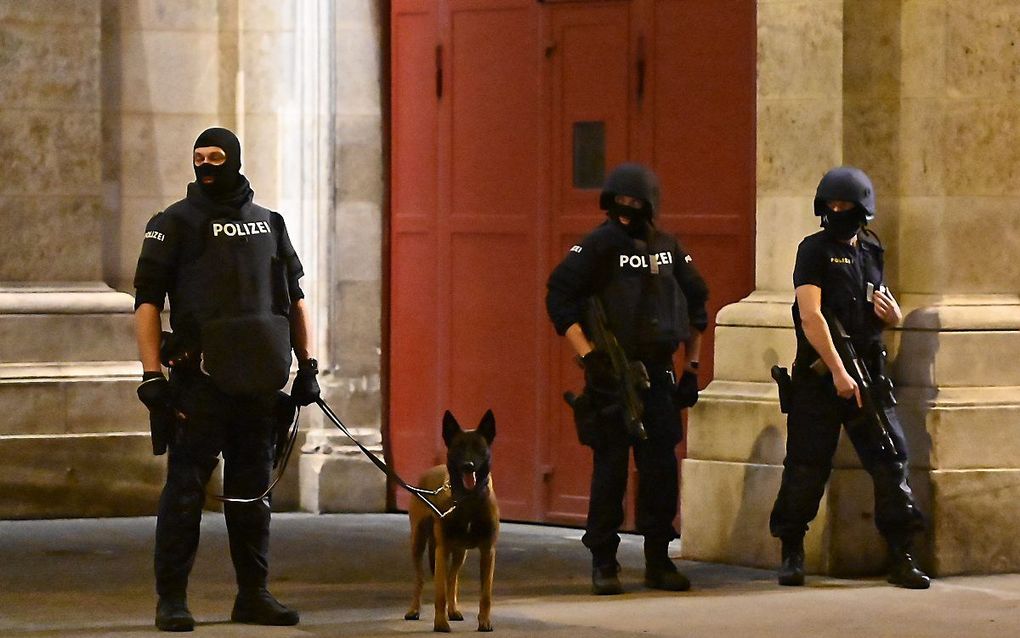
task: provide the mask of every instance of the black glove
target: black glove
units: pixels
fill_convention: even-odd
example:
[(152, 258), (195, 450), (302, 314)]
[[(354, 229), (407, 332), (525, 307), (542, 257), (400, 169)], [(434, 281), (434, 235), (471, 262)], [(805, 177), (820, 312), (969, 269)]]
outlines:
[(613, 368), (611, 358), (607, 353), (597, 350), (593, 350), (581, 358), (582, 365), (584, 370), (585, 386), (584, 392), (593, 399), (615, 400), (619, 394), (619, 385), (620, 381)]
[(297, 374), (292, 385), (291, 393), (291, 397), (294, 403), (299, 406), (306, 406), (317, 401), (320, 396), (320, 389), (316, 379), (318, 371), (317, 362), (315, 359), (309, 359), (300, 363)]
[(674, 390), (674, 402), (677, 408), (681, 409), (693, 407), (697, 403), (699, 394), (697, 373), (685, 370), (681, 376)]
[(160, 372), (144, 372), (142, 382), (137, 389), (137, 393), (140, 400), (149, 409), (151, 439), (153, 454), (158, 456), (165, 453), (176, 423), (176, 418), (173, 405), (173, 392), (165, 376)]

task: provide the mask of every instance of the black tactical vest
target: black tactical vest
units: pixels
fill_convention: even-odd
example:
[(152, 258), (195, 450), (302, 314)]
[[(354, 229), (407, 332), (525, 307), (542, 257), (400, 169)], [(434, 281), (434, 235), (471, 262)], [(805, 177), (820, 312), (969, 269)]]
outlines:
[(287, 384), (291, 362), (291, 348), (289, 315), (290, 303), (285, 262), (279, 256), (279, 229), (274, 227), (269, 210), (250, 203), (243, 206), (236, 217), (205, 217), (189, 215), (185, 221), (191, 231), (178, 268), (175, 286), (170, 295), (171, 317), (175, 332), (182, 331), (189, 340), (197, 340), (202, 354), (202, 368), (225, 393), (247, 395), (274, 392)]
[(632, 240), (621, 231), (626, 240), (615, 244), (619, 247), (610, 252), (614, 261), (609, 266), (608, 281), (598, 294), (602, 300), (610, 327), (629, 356), (633, 358), (659, 358), (671, 355), (690, 334), (687, 301), (674, 275), (675, 243), (667, 234), (654, 233), (650, 243)]

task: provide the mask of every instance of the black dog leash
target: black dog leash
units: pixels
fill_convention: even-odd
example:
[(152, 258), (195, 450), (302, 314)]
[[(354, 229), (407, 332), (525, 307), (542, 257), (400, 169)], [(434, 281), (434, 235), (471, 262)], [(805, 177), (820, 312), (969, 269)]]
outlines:
[(289, 427), (287, 442), (279, 459), (277, 466), (276, 476), (271, 480), (269, 485), (263, 493), (258, 496), (250, 498), (230, 497), (221, 494), (213, 495), (214, 498), (222, 502), (247, 504), (260, 501), (268, 496), (272, 490), (282, 477), (285, 471), (296, 441), (299, 427), (300, 406), (296, 406), (295, 415), (292, 423)]
[(434, 490), (428, 490), (408, 484), (382, 460), (355, 438), (322, 398), (318, 398), (316, 403), (324, 413), (342, 433), (352, 440), (373, 463), (391, 479), (395, 481), (398, 485), (413, 495), (418, 497), (429, 509), (442, 519), (456, 509), (456, 502), (445, 511), (440, 511), (426, 496), (434, 496), (449, 488), (449, 484)]

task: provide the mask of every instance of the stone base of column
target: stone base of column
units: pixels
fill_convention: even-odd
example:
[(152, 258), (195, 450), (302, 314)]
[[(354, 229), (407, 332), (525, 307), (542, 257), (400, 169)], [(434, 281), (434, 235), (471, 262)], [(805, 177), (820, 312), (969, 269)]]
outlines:
[[(386, 510), (387, 478), (349, 438), (334, 430), (319, 429), (309, 432), (299, 460), (299, 490), (301, 510), (316, 513), (351, 513), (382, 512)], [(383, 455), (379, 428), (352, 428), (350, 433), (381, 459)]]
[[(901, 299), (907, 319), (903, 328), (888, 335), (899, 404), (898, 412), (908, 439), (912, 485), (919, 505), (930, 520), (928, 532), (917, 539), (917, 554), (933, 575), (1020, 571), (1020, 540), (1013, 531), (1020, 523), (1020, 375), (1013, 354), (1020, 353), (1020, 303), (1014, 297), (989, 297)], [(718, 318), (715, 377), (690, 415), (687, 459), (683, 463), (682, 504), (682, 553), (685, 558), (770, 568), (780, 564), (779, 541), (769, 536), (768, 519), (779, 485), (785, 453), (785, 416), (779, 412), (777, 390), (767, 375), (772, 364), (789, 365), (795, 346), (789, 312), (790, 294), (757, 292), (741, 302), (723, 309)], [(880, 573), (884, 569), (885, 547), (873, 524), (873, 488), (844, 434), (840, 440), (829, 485), (806, 540), (807, 567), (810, 572), (846, 576)]]
[(154, 513), (164, 474), (165, 459), (151, 455), (147, 415), (134, 393), (141, 373), (134, 346), (131, 297), (101, 284), (50, 285), (46, 286), (0, 285), (0, 411), (4, 416), (0, 436), (0, 518), (38, 518), (145, 515)]

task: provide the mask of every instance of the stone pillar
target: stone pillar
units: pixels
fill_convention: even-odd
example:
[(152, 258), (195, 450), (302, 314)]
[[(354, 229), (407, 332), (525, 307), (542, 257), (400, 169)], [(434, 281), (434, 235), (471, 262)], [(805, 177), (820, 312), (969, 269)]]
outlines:
[(104, 209), (101, 95), (101, 4), (99, 0), (67, 1), (0, 2), (0, 217), (0, 310), (0, 412), (5, 415), (0, 428), (0, 518), (143, 514), (152, 510), (161, 465), (149, 454), (144, 412), (132, 398), (140, 369), (135, 360), (131, 315), (132, 299), (104, 284), (103, 236), (110, 228)]
[[(904, 326), (887, 334), (911, 458), (912, 483), (931, 524), (920, 551), (935, 575), (1016, 570), (1020, 565), (1020, 543), (1011, 531), (1017, 523), (1020, 395), (1013, 359), (1020, 349), (1019, 267), (1013, 257), (1020, 233), (1015, 213), (1020, 192), (1012, 132), (1020, 123), (1014, 68), (1020, 57), (1010, 40), (1020, 25), (1020, 11), (1010, 2), (815, 0), (788, 2), (759, 0), (757, 290), (745, 300), (723, 309), (718, 318), (716, 377), (692, 415), (683, 489), (683, 554), (691, 558), (769, 567), (779, 564), (778, 542), (768, 535), (768, 517), (779, 483), (785, 449), (785, 417), (778, 412), (776, 390), (766, 374), (773, 363), (790, 363), (795, 347), (789, 308), (793, 295), (790, 278), (797, 242), (815, 226), (810, 204), (817, 180), (829, 166), (845, 163), (863, 167), (875, 180), (880, 215), (875, 226), (890, 253), (887, 278), (905, 310)], [(837, 452), (832, 479), (807, 539), (808, 571), (848, 575), (881, 571), (885, 547), (873, 526), (871, 484), (844, 437)]]
[[(377, 0), (324, 0), (299, 7), (299, 29), (320, 30), (318, 57), (321, 63), (331, 63), (328, 85), (320, 80), (318, 99), (325, 99), (332, 108), (331, 129), (324, 129), (330, 144), (320, 163), (332, 167), (329, 196), (334, 207), (328, 216), (320, 218), (317, 244), (321, 299), (317, 329), (324, 396), (357, 439), (381, 457), (382, 453), (381, 431), (382, 221), (383, 189), (381, 68), (384, 11)], [(383, 511), (386, 506), (386, 478), (351, 441), (315, 411), (316, 420), (305, 441), (300, 462), (300, 508), (316, 512), (342, 512)]]

